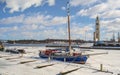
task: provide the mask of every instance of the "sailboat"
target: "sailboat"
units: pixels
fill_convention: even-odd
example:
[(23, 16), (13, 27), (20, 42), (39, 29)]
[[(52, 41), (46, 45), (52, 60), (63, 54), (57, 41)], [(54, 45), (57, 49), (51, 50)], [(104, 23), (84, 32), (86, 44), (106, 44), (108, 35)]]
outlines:
[(71, 47), (71, 43), (70, 30), (70, 15), (69, 6), (69, 2), (67, 2), (67, 12), (68, 26), (68, 31), (69, 37), (68, 35), (69, 39), (69, 46), (68, 50), (64, 50), (50, 49), (44, 51), (40, 51), (39, 54), (40, 58), (46, 58), (56, 60), (68, 62), (76, 63), (85, 64), (88, 58), (88, 56), (86, 55), (82, 55), (82, 53), (80, 52), (73, 51)]

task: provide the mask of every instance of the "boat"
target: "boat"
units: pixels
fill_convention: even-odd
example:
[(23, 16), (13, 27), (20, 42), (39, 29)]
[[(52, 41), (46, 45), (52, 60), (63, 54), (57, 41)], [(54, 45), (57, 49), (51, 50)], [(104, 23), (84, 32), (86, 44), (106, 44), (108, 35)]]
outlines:
[(41, 52), (40, 50), (39, 56), (42, 58), (54, 59), (55, 60), (67, 62), (74, 63), (85, 64), (88, 58), (89, 57), (85, 55), (81, 55), (81, 53), (73, 53), (73, 55), (70, 55), (69, 52), (60, 51), (60, 52), (52, 50), (45, 50), (47, 51), (43, 51)]
[(88, 58), (88, 56), (86, 55), (82, 55), (82, 53), (81, 52), (77, 52), (71, 48), (71, 43), (70, 30), (70, 15), (69, 6), (69, 2), (67, 2), (67, 13), (68, 27), (68, 31), (69, 37), (68, 35), (69, 39), (69, 48), (66, 48), (66, 50), (61, 50), (63, 49), (59, 50), (55, 49), (57, 50), (54, 49), (50, 49), (42, 51), (39, 52), (39, 56), (40, 58), (44, 58), (56, 60), (60, 61), (69, 62), (83, 64), (85, 64)]
[(0, 41), (0, 51), (4, 51), (4, 47), (2, 43)]
[(13, 48), (15, 49), (7, 49), (4, 51), (10, 53), (15, 54), (25, 54), (26, 53), (24, 49), (19, 49)]

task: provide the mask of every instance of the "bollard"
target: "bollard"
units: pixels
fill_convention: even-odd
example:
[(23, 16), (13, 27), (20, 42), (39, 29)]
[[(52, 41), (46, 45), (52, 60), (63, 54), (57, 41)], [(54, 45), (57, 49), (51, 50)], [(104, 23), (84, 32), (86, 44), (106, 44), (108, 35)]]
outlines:
[(100, 71), (103, 71), (103, 64), (100, 64)]

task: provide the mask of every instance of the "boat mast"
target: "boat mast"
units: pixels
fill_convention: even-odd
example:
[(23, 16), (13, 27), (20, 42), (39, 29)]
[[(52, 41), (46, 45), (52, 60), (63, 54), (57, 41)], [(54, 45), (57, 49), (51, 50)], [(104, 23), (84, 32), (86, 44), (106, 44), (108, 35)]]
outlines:
[(68, 1), (67, 4), (67, 13), (68, 25), (68, 31), (69, 43), (69, 47), (70, 55), (72, 55), (71, 47), (71, 43), (70, 30), (70, 5)]

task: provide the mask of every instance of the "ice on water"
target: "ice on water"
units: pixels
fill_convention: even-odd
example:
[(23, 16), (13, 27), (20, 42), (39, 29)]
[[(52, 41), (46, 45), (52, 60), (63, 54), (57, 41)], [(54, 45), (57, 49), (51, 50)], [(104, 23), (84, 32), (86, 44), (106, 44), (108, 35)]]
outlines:
[[(60, 72), (67, 71), (77, 68), (81, 68), (77, 70), (67, 74), (70, 75), (115, 75), (120, 74), (120, 50), (99, 50), (93, 49), (87, 53), (92, 52), (90, 53), (99, 52), (108, 52), (108, 54), (107, 55), (103, 55), (91, 56), (88, 58), (87, 63), (83, 65), (79, 64), (69, 63), (60, 62), (56, 61), (50, 61), (49, 63), (47, 59), (43, 59), (39, 58), (39, 54), (38, 56), (39, 50), (43, 50), (47, 48), (45, 47), (38, 46), (36, 47), (17, 46), (14, 46), (10, 47), (11, 46), (5, 48), (13, 48), (24, 49), (27, 53), (22, 56), (24, 57), (17, 59), (6, 60), (7, 57), (0, 58), (0, 75), (56, 75), (60, 73)], [(20, 56), (19, 54), (12, 54), (1, 52), (0, 51), (0, 56), (10, 56), (9, 58)], [(39, 69), (34, 69), (35, 66), (43, 65), (47, 64), (51, 64), (52, 63), (55, 65)], [(113, 72), (113, 74), (111, 73), (100, 72), (98, 71), (100, 68), (100, 64), (103, 64), (103, 69), (104, 71), (108, 71)], [(24, 64), (17, 64), (22, 61), (26, 61), (28, 60), (37, 60), (37, 61)]]

